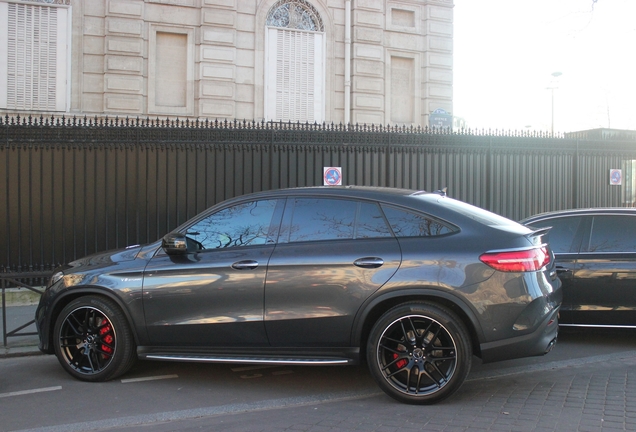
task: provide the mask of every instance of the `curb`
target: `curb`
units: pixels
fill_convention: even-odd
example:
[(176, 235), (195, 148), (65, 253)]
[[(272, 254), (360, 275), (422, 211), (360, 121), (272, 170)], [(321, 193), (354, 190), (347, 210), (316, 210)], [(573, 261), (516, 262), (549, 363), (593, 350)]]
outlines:
[(42, 355), (44, 354), (39, 349), (37, 345), (28, 345), (30, 346), (8, 347), (4, 347), (0, 349), (0, 359), (26, 357), (31, 356)]
[(528, 373), (533, 373), (586, 365), (597, 363), (607, 363), (614, 360), (636, 359), (636, 350), (630, 350), (616, 353), (556, 361), (549, 362), (532, 365), (516, 366), (485, 372), (469, 373), (466, 382), (505, 377), (513, 375)]
[[(35, 292), (28, 289), (22, 288), (6, 288), (4, 291), (6, 305), (7, 307), (14, 306), (24, 306), (37, 305), (40, 299), (41, 294)], [(37, 287), (41, 289), (44, 287)]]

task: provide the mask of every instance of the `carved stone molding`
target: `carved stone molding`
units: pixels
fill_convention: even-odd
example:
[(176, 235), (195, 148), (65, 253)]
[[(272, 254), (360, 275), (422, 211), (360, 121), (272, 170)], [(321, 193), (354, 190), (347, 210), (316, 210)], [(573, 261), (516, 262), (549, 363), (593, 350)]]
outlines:
[(311, 4), (304, 0), (281, 0), (272, 7), (267, 17), (266, 22), (268, 26), (294, 29), (298, 30), (315, 31), (324, 32), (324, 26), (321, 18), (319, 14)]

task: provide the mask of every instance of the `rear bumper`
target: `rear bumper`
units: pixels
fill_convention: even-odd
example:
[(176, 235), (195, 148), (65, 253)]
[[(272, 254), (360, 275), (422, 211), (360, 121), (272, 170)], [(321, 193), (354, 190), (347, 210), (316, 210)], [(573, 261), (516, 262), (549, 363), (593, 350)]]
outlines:
[(534, 332), (517, 337), (491, 342), (480, 344), (482, 363), (485, 363), (534, 356), (540, 356), (545, 354), (550, 351), (556, 342), (558, 331), (558, 308), (555, 308), (550, 314), (546, 315), (541, 323)]

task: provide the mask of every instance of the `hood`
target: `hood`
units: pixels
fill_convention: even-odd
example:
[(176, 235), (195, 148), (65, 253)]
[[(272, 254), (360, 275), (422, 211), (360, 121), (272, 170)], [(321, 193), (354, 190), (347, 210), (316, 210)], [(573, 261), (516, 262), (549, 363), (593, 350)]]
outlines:
[(115, 263), (135, 260), (143, 246), (137, 245), (119, 249), (111, 250), (90, 255), (71, 262), (67, 266), (71, 268), (90, 266), (100, 266), (109, 265)]

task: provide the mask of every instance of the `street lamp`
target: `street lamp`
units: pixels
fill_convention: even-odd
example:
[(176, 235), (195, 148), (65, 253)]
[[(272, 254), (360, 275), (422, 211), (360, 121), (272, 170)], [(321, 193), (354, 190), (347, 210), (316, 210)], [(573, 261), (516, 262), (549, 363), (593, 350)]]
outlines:
[(552, 75), (553, 79), (550, 87), (547, 88), (551, 90), (551, 134), (554, 135), (554, 90), (559, 87), (558, 86), (557, 78), (561, 76), (563, 74), (560, 72), (554, 72), (550, 75)]

